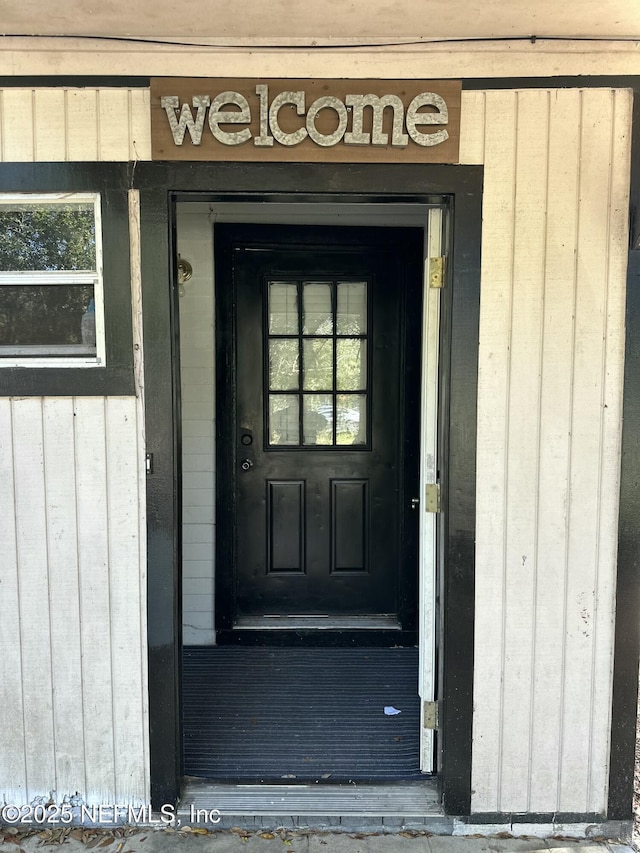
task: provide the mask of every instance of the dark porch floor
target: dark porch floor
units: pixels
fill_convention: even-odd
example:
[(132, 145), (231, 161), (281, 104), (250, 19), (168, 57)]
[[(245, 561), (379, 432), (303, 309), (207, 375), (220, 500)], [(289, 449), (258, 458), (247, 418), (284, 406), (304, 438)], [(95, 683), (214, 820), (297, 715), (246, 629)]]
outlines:
[[(419, 779), (419, 699), (417, 693), (418, 653), (416, 648), (246, 648), (220, 646), (216, 647), (185, 647), (183, 661), (185, 771), (186, 775), (218, 780), (261, 782), (284, 782), (288, 780), (328, 783), (355, 781), (377, 782)], [(401, 710), (399, 715), (385, 716), (385, 705)]]

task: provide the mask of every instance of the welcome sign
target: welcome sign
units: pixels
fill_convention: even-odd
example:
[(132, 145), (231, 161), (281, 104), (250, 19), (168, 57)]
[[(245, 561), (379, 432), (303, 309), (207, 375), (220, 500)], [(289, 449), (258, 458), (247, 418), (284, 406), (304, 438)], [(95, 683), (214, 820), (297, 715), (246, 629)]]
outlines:
[(457, 163), (459, 159), (460, 81), (360, 80), (153, 78), (151, 84), (152, 155), (154, 160), (175, 160), (303, 162)]

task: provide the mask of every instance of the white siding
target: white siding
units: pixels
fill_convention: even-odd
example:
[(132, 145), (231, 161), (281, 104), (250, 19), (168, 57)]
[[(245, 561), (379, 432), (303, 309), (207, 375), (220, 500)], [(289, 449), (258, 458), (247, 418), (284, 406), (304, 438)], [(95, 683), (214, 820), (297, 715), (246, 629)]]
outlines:
[[(477, 545), (472, 811), (603, 811), (606, 807), (610, 722), (622, 382), (631, 95), (627, 91), (593, 90), (507, 91), (463, 92), (461, 162), (485, 166), (478, 423)], [(0, 400), (0, 567), (0, 667), (0, 801), (25, 802), (56, 789), (58, 799), (77, 791), (87, 800), (148, 802), (146, 642), (143, 539), (135, 512), (141, 499), (142, 426), (135, 399), (46, 399)], [(207, 220), (180, 229), (180, 251), (195, 267), (180, 306), (183, 409), (185, 642), (213, 642), (214, 453), (212, 240)], [(130, 160), (150, 158), (149, 95), (145, 90), (0, 89), (0, 159), (6, 161), (55, 160)], [(388, 63), (379, 73), (399, 77)]]
[(37, 88), (0, 88), (0, 162), (56, 161), (130, 161), (150, 159), (150, 95), (148, 89)]
[(465, 93), (463, 105), (477, 112), (465, 119), (468, 135), (462, 150), (472, 163), (485, 157), (478, 420), (476, 599), (472, 808), (473, 812), (603, 812), (606, 808), (609, 750), (623, 362), (625, 281), (631, 100), (628, 91), (593, 90)]
[(141, 497), (136, 399), (118, 398), (33, 398), (0, 400), (0, 526), (0, 662), (0, 766), (2, 770), (0, 802), (28, 803), (35, 797), (53, 795), (56, 800), (78, 794), (88, 803), (147, 803), (149, 798), (147, 774), (146, 649), (140, 579), (143, 572), (138, 504)]
[(214, 441), (214, 324), (213, 263), (213, 235), (212, 226), (206, 214), (189, 213), (183, 210), (178, 215), (178, 246), (181, 256), (193, 265), (193, 278), (185, 285), (184, 296), (179, 298), (182, 415), (183, 549), (183, 640), (186, 645), (215, 643), (214, 620), (214, 550), (215, 546), (214, 505), (215, 448)]

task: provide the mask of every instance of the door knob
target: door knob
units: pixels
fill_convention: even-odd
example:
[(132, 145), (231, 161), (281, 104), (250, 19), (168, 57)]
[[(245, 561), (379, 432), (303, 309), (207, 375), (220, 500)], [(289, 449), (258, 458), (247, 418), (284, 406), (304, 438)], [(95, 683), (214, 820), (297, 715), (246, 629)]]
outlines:
[(247, 458), (242, 461), (241, 466), (240, 466), (243, 471), (248, 471), (253, 467), (253, 463), (251, 460)]

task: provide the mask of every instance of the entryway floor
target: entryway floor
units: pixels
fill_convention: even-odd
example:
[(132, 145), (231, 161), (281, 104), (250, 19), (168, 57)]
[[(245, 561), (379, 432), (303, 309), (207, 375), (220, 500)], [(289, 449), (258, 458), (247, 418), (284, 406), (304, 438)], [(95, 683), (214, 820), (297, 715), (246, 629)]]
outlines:
[(411, 781), (419, 779), (419, 740), (418, 653), (416, 648), (247, 648), (220, 646), (216, 647), (185, 647), (183, 658), (183, 702), (185, 775), (207, 779), (259, 783), (322, 783)]

